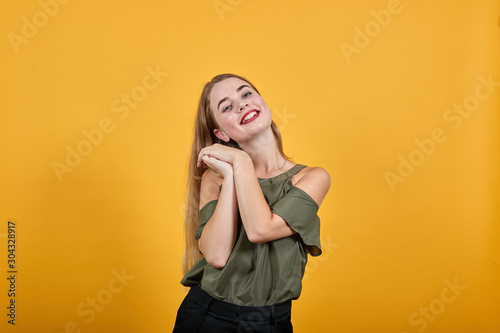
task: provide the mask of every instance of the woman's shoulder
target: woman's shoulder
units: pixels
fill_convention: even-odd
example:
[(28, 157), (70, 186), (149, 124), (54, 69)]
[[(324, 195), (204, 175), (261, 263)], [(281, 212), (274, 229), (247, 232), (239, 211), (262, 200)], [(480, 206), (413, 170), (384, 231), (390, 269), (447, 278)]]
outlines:
[(200, 188), (200, 197), (199, 208), (203, 207), (207, 203), (214, 200), (218, 199), (220, 192), (220, 186), (222, 183), (222, 179), (216, 175), (209, 169), (206, 169), (202, 176)]
[(293, 186), (299, 188), (308, 194), (319, 206), (322, 202), (326, 195), (330, 187), (331, 181), (330, 176), (327, 170), (321, 167), (307, 167), (307, 166), (302, 169), (296, 174), (292, 178), (292, 182)]
[(330, 176), (327, 170), (321, 167), (314, 167), (306, 166), (303, 168), (292, 177), (292, 182), (295, 186), (298, 182), (303, 181), (309, 181), (314, 179), (314, 180), (326, 182), (330, 183)]

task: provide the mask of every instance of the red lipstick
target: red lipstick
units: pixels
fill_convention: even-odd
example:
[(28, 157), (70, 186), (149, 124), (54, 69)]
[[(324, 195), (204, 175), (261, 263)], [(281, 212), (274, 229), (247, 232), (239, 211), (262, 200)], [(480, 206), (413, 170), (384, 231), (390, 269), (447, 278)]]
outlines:
[(253, 109), (245, 113), (242, 117), (240, 123), (241, 125), (249, 123), (256, 119), (259, 115), (261, 113), (257, 110)]

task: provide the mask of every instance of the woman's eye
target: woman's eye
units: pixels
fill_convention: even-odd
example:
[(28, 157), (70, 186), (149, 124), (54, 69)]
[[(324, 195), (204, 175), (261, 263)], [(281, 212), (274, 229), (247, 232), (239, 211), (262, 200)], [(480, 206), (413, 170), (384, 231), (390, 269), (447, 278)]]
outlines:
[(229, 105), (225, 106), (222, 111), (223, 112), (228, 111), (231, 107), (230, 103)]
[(244, 94), (243, 97), (247, 97), (252, 94), (251, 93), (251, 92), (248, 92)]

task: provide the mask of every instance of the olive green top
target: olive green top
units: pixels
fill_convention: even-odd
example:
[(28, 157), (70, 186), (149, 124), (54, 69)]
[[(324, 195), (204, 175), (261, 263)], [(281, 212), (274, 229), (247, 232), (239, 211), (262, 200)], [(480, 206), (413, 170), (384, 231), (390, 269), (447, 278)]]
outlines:
[[(273, 213), (281, 216), (296, 233), (288, 237), (264, 243), (256, 244), (249, 241), (241, 221), (241, 217), (238, 218), (238, 233), (234, 248), (224, 267), (220, 269), (210, 266), (204, 257), (194, 264), (181, 281), (184, 286), (200, 285), (202, 289), (214, 298), (241, 306), (264, 306), (276, 304), (299, 297), (302, 287), (301, 282), (307, 261), (307, 253), (316, 256), (321, 255), (320, 240), (320, 220), (317, 213), (319, 207), (313, 199), (302, 190), (292, 185), (291, 177), (306, 166), (297, 164), (286, 172), (266, 180), (260, 179), (262, 191)], [(198, 240), (207, 222), (215, 211), (217, 199), (206, 204), (199, 212), (199, 225), (194, 236)]]

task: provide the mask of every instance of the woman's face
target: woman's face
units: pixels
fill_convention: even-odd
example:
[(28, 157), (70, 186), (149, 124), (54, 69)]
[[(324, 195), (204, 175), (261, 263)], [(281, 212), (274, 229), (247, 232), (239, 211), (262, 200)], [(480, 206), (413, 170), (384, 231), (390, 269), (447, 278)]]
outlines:
[(230, 138), (240, 144), (246, 141), (256, 134), (270, 127), (272, 119), (270, 110), (260, 95), (245, 81), (235, 78), (229, 78), (215, 84), (210, 94), (210, 107), (220, 128), (214, 131), (219, 138), (227, 142)]

